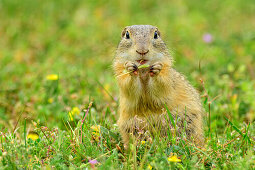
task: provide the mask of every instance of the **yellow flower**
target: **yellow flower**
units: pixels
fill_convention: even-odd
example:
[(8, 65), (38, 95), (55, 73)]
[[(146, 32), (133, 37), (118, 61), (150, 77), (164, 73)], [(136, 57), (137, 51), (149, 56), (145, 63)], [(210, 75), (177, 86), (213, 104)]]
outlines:
[(181, 162), (181, 159), (178, 159), (177, 156), (173, 155), (173, 156), (168, 157), (168, 161), (171, 162)]
[(73, 115), (79, 115), (80, 113), (80, 109), (77, 107), (73, 107), (71, 112), (72, 112)]
[(46, 79), (49, 80), (58, 80), (58, 75), (56, 74), (49, 74), (51, 75), (47, 75)]
[(29, 133), (27, 137), (29, 140), (29, 138), (35, 141), (35, 139), (36, 141), (39, 137), (38, 133), (32, 131), (30, 132)]
[(146, 167), (150, 170), (152, 169), (152, 166), (150, 164)]
[(141, 141), (141, 144), (144, 145), (145, 143), (145, 141)]
[(92, 128), (91, 129), (94, 131), (99, 133), (100, 131), (100, 125), (94, 125), (90, 127)]
[(77, 107), (73, 107), (72, 109), (68, 114), (71, 121), (73, 121), (73, 117), (76, 115), (79, 115), (80, 113), (80, 109)]
[(54, 102), (52, 101), (54, 101), (52, 97), (48, 99), (48, 103), (50, 103), (50, 104)]
[(100, 125), (94, 125), (90, 127), (92, 128), (91, 129), (94, 131), (92, 132), (93, 138), (96, 139), (94, 140), (98, 142), (99, 141), (100, 133)]

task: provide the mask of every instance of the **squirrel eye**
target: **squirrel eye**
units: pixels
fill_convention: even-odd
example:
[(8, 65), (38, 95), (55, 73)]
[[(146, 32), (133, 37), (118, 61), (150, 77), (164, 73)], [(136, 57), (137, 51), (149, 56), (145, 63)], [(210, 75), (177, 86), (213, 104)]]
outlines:
[(154, 33), (154, 39), (158, 39), (158, 32), (156, 30)]
[(130, 39), (130, 36), (128, 30), (125, 35), (126, 39)]

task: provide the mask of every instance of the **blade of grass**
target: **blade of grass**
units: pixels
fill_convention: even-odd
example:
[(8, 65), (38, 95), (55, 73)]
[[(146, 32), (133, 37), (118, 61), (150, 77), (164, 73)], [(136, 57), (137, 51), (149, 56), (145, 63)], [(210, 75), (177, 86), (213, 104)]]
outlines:
[(243, 138), (243, 141), (245, 141), (246, 137), (248, 142), (250, 144), (251, 144), (250, 137), (249, 139), (248, 132), (250, 127), (250, 123), (249, 123), (247, 128), (246, 131), (246, 132)]
[(13, 134), (15, 131), (17, 126), (22, 114), (23, 114), (24, 110), (25, 110), (25, 106), (24, 106), (21, 112), (17, 121), (13, 130)]
[(175, 127), (175, 123), (171, 113), (165, 103), (165, 107), (167, 111), (168, 115), (173, 126)]
[(25, 147), (26, 149), (26, 118), (24, 121), (24, 137)]
[(233, 124), (228, 118), (224, 116), (224, 117), (231, 126), (231, 127), (237, 131), (243, 138), (244, 136), (240, 129)]
[(88, 114), (90, 109), (92, 106), (93, 102), (90, 102), (88, 107), (86, 111), (87, 112), (83, 114), (85, 114), (82, 120), (80, 130), (81, 128), (81, 140), (80, 138), (81, 142), (82, 144), (82, 138), (83, 130), (82, 132), (84, 122), (86, 117), (87, 117)]
[(206, 153), (202, 150), (198, 148), (195, 146), (194, 145), (194, 149), (200, 152), (206, 156), (213, 164), (215, 164), (212, 158)]

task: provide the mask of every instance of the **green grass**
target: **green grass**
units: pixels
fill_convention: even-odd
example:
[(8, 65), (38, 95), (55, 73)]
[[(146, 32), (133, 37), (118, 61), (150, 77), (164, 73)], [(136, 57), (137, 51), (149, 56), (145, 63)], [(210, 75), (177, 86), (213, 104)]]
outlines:
[[(37, 168), (85, 168), (112, 169), (145, 169), (151, 167), (155, 169), (173, 168), (184, 169), (208, 169), (212, 168), (221, 169), (255, 169), (255, 163), (255, 99), (255, 24), (254, 20), (255, 12), (255, 3), (251, 0), (204, 1), (200, 0), (188, 1), (168, 1), (143, 0), (139, 2), (134, 0), (128, 1), (95, 1), (61, 0), (57, 1), (9, 0), (0, 0), (0, 142), (0, 168), (10, 169)], [(172, 52), (175, 62), (175, 69), (187, 76), (188, 81), (200, 91), (205, 110), (204, 121), (206, 141), (205, 148), (198, 148), (187, 141), (176, 137), (168, 138), (154, 138), (151, 143), (132, 143), (129, 151), (124, 151), (116, 121), (118, 117), (118, 90), (111, 66), (115, 50), (120, 39), (120, 33), (125, 26), (134, 24), (149, 24), (158, 26), (163, 38)], [(40, 137), (35, 141), (27, 138), (29, 131), (36, 131)], [(182, 160), (182, 164), (167, 161), (170, 155), (175, 155)], [(74, 115), (72, 122), (68, 113), (77, 106), (81, 112)], [(204, 34), (210, 34), (214, 40), (207, 44), (203, 39)], [(58, 80), (49, 80), (45, 77), (51, 74), (58, 74)], [(94, 125), (101, 126), (99, 131), (90, 128)], [(88, 162), (95, 159), (99, 162), (94, 165)]]

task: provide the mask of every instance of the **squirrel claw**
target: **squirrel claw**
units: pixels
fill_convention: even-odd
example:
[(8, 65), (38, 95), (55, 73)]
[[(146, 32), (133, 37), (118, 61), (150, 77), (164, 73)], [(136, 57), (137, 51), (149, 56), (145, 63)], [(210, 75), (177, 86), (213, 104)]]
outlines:
[(127, 71), (130, 72), (135, 73), (133, 74), (137, 75), (137, 72), (138, 68), (136, 64), (133, 62), (129, 61), (125, 63), (124, 66)]
[(150, 74), (151, 76), (158, 75), (162, 69), (162, 65), (163, 66), (161, 63), (157, 62), (151, 66), (150, 69)]

